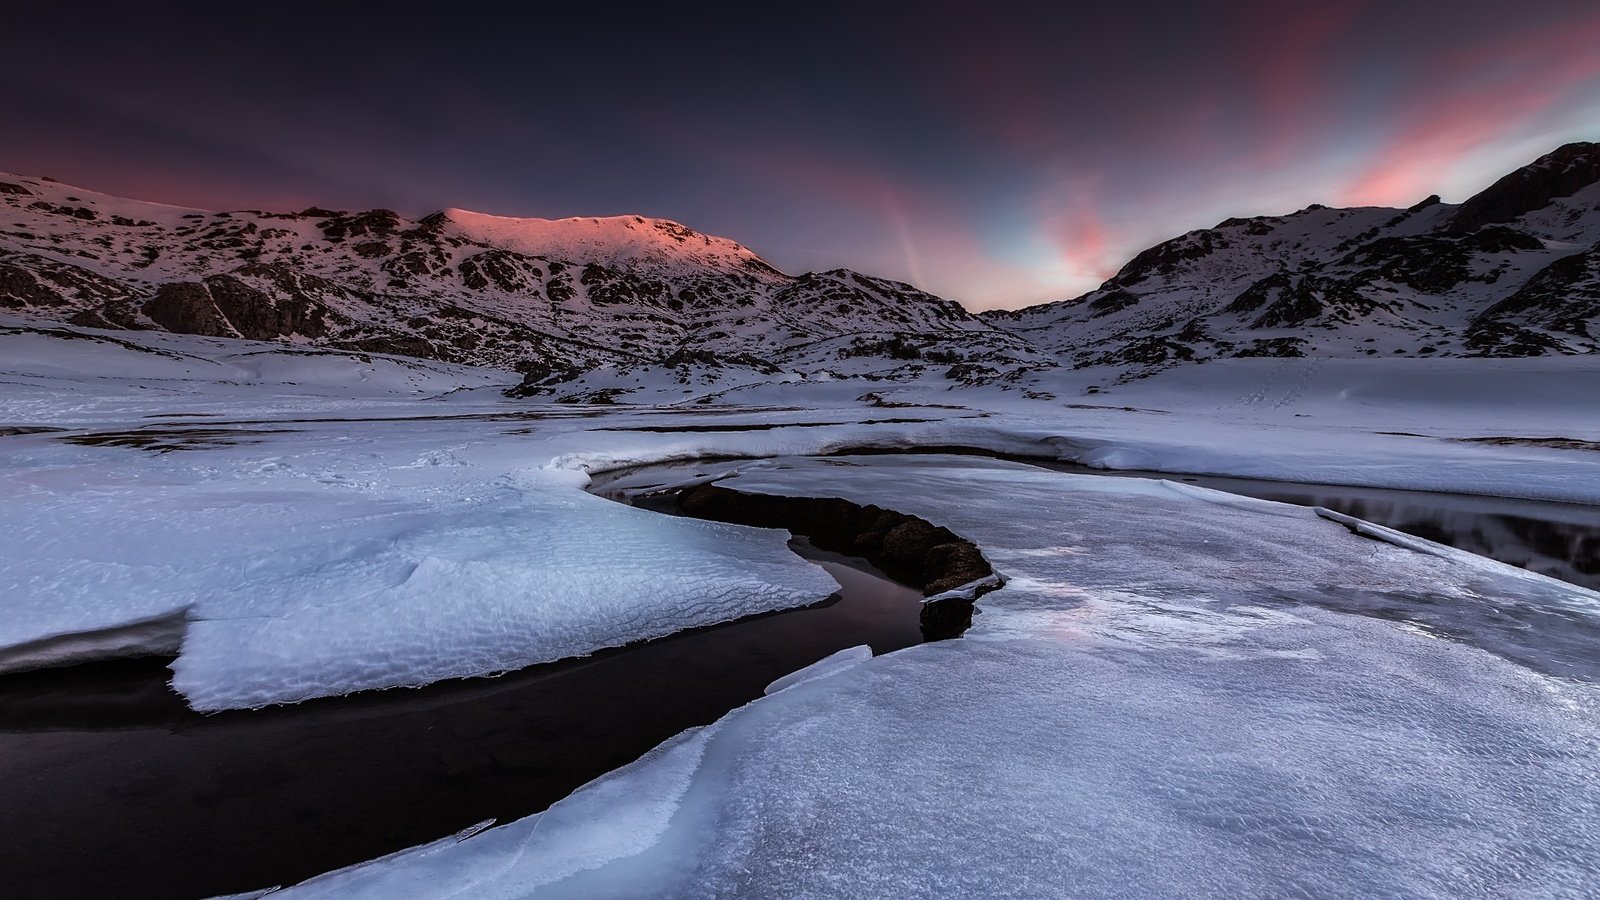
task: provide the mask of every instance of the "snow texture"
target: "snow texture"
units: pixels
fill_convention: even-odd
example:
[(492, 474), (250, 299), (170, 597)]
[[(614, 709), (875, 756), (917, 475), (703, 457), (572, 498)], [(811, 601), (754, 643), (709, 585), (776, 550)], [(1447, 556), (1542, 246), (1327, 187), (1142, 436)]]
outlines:
[(1380, 618), (1361, 598), (1388, 590), (1415, 598), (1391, 608), (1559, 604), (1592, 620), (1591, 593), (1552, 584), (1539, 589), (1491, 564), (1470, 565), (1363, 539), (1307, 510), (1147, 481), (1063, 476), (966, 459), (889, 460), (880, 457), (756, 469), (729, 482), (738, 489), (839, 495), (927, 515), (976, 540), (1010, 581), (984, 598), (976, 627), (962, 640), (920, 645), (787, 686), (582, 789), (537, 817), (490, 830), (475, 838), (285, 891), (285, 898), (416, 896), (527, 897), (1250, 896), (1588, 897), (1600, 889), (1600, 718), (1594, 679), (1551, 677), (1507, 659), (1497, 636), (1466, 615), (1451, 641), (1398, 614)]
[[(0, 668), (13, 669), (121, 654), (170, 652), (183, 638), (174, 683), (197, 708), (249, 706), (497, 671), (760, 611), (816, 601), (834, 589), (819, 570), (788, 555), (781, 537), (627, 510), (583, 493), (587, 473), (662, 461), (956, 445), (1091, 464), (1600, 503), (1600, 452), (1537, 444), (1548, 437), (1600, 442), (1590, 407), (1598, 369), (1591, 359), (1473, 360), (1240, 360), (1161, 374), (1085, 404), (994, 389), (898, 389), (886, 396), (904, 408), (859, 400), (867, 383), (752, 387), (715, 403), (659, 408), (534, 405), (501, 397), (508, 374), (374, 355), (294, 350), (252, 342), (54, 326), (43, 330), (13, 321), (0, 338), (0, 470), (5, 486), (0, 549)], [(689, 480), (709, 469), (685, 463)]]

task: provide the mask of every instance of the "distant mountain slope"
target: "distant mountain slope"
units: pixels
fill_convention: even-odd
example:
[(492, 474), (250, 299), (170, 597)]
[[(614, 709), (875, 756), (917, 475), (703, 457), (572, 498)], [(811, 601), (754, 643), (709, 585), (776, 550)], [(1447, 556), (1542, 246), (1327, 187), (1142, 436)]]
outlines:
[(639, 217), (520, 219), (449, 209), (412, 221), (390, 211), (210, 212), (121, 199), (33, 177), (0, 175), (0, 312), (84, 326), (154, 330), (396, 354), (523, 372), (522, 392), (564, 399), (610, 399), (648, 386), (671, 393), (772, 381), (852, 379), (1026, 386), (1032, 373), (1060, 365), (1113, 367), (1124, 380), (1180, 363), (1232, 357), (1525, 356), (1592, 353), (1600, 348), (1600, 144), (1574, 143), (1541, 157), (1456, 206), (1432, 197), (1408, 209), (1311, 207), (1288, 215), (1233, 219), (1177, 237), (1140, 253), (1100, 288), (1076, 299), (980, 316), (908, 285), (844, 270), (788, 276), (733, 240), (704, 235), (676, 222)]
[(1098, 289), (1075, 299), (986, 316), (1077, 365), (1127, 365), (1132, 375), (1181, 361), (1223, 357), (1404, 355), (1513, 356), (1596, 352), (1600, 345), (1600, 144), (1574, 143), (1560, 148), (1504, 178), (1458, 206), (1431, 197), (1409, 209), (1311, 207), (1289, 215), (1231, 219), (1213, 228), (1194, 231), (1143, 251)]
[(1017, 337), (947, 301), (906, 285), (845, 270), (789, 276), (734, 241), (704, 235), (675, 222), (631, 216), (553, 220), (506, 218), (450, 209), (411, 222), (390, 211), (210, 212), (121, 199), (39, 178), (0, 175), (0, 309), (73, 324), (279, 341), (398, 354), (525, 371), (531, 384), (601, 367), (745, 368), (773, 374), (800, 364), (815, 372), (879, 373), (883, 378), (918, 375), (930, 367), (968, 381), (1053, 363)]

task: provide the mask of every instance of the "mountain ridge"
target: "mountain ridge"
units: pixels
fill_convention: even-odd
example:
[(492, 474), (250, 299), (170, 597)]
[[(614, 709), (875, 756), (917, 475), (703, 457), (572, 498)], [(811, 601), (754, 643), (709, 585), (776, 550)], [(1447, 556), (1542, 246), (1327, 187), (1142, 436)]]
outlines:
[(1564, 146), (1505, 176), (1460, 204), (1442, 203), (1436, 195), (1406, 209), (1379, 207), (1331, 208), (1316, 204), (1286, 215), (1227, 219), (1212, 228), (1191, 231), (1142, 251), (1097, 289), (1079, 297), (1015, 310), (984, 313), (986, 318), (1021, 334), (1073, 366), (1127, 366), (1132, 376), (1181, 362), (1244, 356), (1460, 355), (1508, 356), (1595, 352), (1600, 349), (1596, 304), (1581, 300), (1600, 292), (1593, 270), (1600, 262), (1600, 144), (1581, 142)]
[[(347, 213), (313, 207), (299, 212), (205, 211), (121, 199), (32, 176), (0, 175), (0, 309), (94, 327), (141, 328), (392, 353), (524, 371), (537, 383), (596, 368), (649, 366), (681, 369), (685, 380), (728, 365), (765, 372), (846, 373), (888, 378), (921, 376), (928, 366), (923, 349), (941, 366), (963, 364), (966, 381), (1049, 363), (1022, 341), (953, 303), (905, 284), (843, 269), (788, 276), (736, 241), (707, 235), (671, 220), (626, 216), (555, 219), (511, 218), (449, 208), (411, 221), (386, 208)], [(876, 353), (879, 346), (916, 349), (916, 355)]]
[(404, 355), (522, 372), (522, 393), (581, 399), (563, 385), (607, 383), (609, 392), (646, 380), (709, 385), (737, 370), (740, 378), (894, 381), (935, 378), (951, 383), (1020, 386), (1055, 366), (1115, 368), (1119, 379), (1137, 378), (1173, 365), (1233, 357), (1486, 356), (1559, 355), (1600, 351), (1600, 144), (1579, 142), (1556, 148), (1456, 205), (1432, 196), (1408, 208), (1310, 206), (1286, 215), (1231, 218), (1142, 250), (1096, 290), (1068, 300), (980, 314), (904, 283), (843, 269), (787, 275), (742, 244), (666, 219), (639, 216), (520, 218), (449, 208), (411, 220), (388, 209), (212, 212), (113, 197), (40, 177), (0, 174), (0, 311), (99, 328), (145, 329)]

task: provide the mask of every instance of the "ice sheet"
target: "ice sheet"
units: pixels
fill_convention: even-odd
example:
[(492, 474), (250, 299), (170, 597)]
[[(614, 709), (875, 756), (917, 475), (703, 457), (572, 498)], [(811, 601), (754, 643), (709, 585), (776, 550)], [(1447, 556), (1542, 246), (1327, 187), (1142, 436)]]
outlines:
[[(1331, 611), (1345, 591), (1415, 590), (1423, 574), (1433, 605), (1560, 602), (1562, 588), (1527, 597), (1528, 579), (1364, 539), (1308, 511), (1135, 480), (1052, 476), (998, 463), (873, 458), (761, 468), (729, 486), (899, 504), (974, 539), (1011, 580), (979, 601), (983, 611), (966, 639), (915, 646), (780, 690), (575, 793), (532, 822), (512, 823), (423, 858), (395, 860), (381, 885), (335, 880), (288, 890), (285, 897), (378, 897), (400, 885), (430, 885), (416, 896), (528, 897), (1253, 896), (1585, 897), (1600, 889), (1600, 697), (1591, 681), (1551, 677), (1471, 642), (1440, 639), (1401, 620)], [(1329, 594), (1321, 607), (1287, 595)]]
[(788, 551), (785, 534), (654, 515), (575, 492), (571, 496), (530, 492), (472, 510), (406, 515), (388, 542), (357, 544), (333, 556), (305, 552), (285, 570), (257, 572), (240, 591), (221, 593), (195, 607), (172, 683), (198, 710), (249, 706), (505, 671), (749, 615), (816, 602), (837, 589), (824, 572)]

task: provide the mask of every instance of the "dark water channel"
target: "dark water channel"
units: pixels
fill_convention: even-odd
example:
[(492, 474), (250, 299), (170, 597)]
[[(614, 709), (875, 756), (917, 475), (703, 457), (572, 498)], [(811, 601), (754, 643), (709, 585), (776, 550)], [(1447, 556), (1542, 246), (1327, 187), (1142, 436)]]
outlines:
[(7, 898), (195, 898), (285, 884), (444, 836), (488, 818), (509, 821), (539, 811), (595, 777), (629, 763), (677, 732), (710, 722), (760, 695), (766, 684), (838, 650), (865, 643), (880, 653), (919, 643), (920, 592), (888, 580), (862, 562), (795, 543), (797, 552), (824, 565), (843, 587), (821, 605), (755, 617), (509, 674), (308, 702), (299, 705), (203, 716), (190, 711), (167, 686), (166, 659), (129, 660), (0, 677), (0, 896)]

